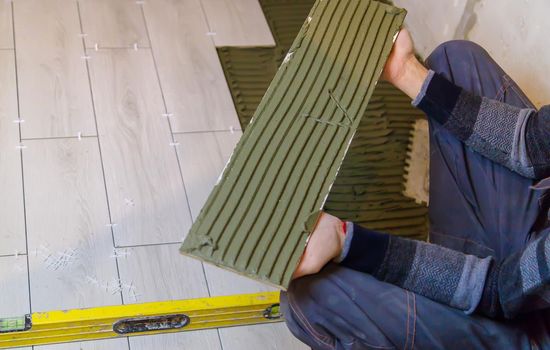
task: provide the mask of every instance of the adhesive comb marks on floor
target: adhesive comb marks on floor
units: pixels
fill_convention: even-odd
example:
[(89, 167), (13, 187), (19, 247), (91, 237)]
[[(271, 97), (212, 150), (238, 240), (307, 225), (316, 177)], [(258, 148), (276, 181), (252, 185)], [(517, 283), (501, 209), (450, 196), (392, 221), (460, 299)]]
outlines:
[(273, 35), (276, 45), (275, 47), (222, 47), (217, 50), (226, 79), (229, 86), (241, 125), (242, 131), (246, 128), (273, 78), (299, 31), (314, 3), (314, 0), (259, 0), (260, 4)]
[(203, 260), (265, 282), (286, 288), (305, 245), (306, 239), (316, 222), (368, 103), (405, 14), (404, 10), (372, 1), (337, 0), (329, 1), (317, 0), (256, 111), (253, 118), (181, 248), (182, 253), (198, 257)]

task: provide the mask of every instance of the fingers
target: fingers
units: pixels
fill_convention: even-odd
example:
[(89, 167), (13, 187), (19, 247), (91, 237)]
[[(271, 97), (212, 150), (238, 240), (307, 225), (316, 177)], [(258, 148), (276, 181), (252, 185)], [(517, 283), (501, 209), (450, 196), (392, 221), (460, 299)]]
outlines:
[(293, 280), (304, 276), (318, 273), (321, 269), (319, 267), (311, 266), (307, 266), (307, 264), (300, 263), (291, 278)]

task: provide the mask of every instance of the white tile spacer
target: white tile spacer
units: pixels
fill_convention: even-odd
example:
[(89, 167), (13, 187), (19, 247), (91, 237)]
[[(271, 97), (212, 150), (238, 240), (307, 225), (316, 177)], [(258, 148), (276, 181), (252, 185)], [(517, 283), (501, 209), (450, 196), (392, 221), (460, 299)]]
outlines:
[(135, 3), (139, 5), (142, 5), (146, 2), (143, 0), (136, 0)]
[(15, 149), (25, 149), (28, 147), (22, 143), (21, 143), (15, 147), (17, 148)]
[(100, 44), (96, 43), (94, 45), (94, 50), (97, 51), (99, 50), (99, 45)]
[(115, 227), (119, 224), (115, 223), (110, 223), (106, 224), (106, 227)]
[(82, 139), (82, 132), (78, 132), (77, 134), (77, 138), (80, 142)]
[(307, 18), (307, 23), (310, 23), (312, 19), (311, 15), (310, 17), (309, 15)]
[(91, 56), (89, 55), (85, 55), (81, 56), (81, 60), (82, 59), (88, 60), (91, 59)]
[(180, 145), (180, 143), (176, 141), (172, 141), (174, 142), (170, 142), (169, 145), (172, 146), (176, 147)]
[(235, 130), (233, 126), (230, 126), (229, 129), (230, 133), (233, 134), (234, 134)]
[(86, 37), (89, 35), (86, 33), (79, 33), (78, 36), (82, 38)]
[(99, 281), (94, 277), (88, 275), (85, 279), (87, 283), (94, 285), (99, 285)]
[(113, 258), (127, 258), (130, 254), (131, 256), (131, 252), (127, 249), (114, 248), (113, 253), (110, 257)]
[(205, 34), (208, 36), (213, 36), (217, 35), (217, 33), (212, 31), (210, 31)]
[(14, 253), (14, 257), (17, 258), (19, 257), (19, 251), (16, 249)]
[(136, 51), (138, 51), (138, 43), (137, 42), (133, 44), (133, 49)]
[(14, 122), (12, 123), (20, 124), (25, 122), (25, 120), (23, 119), (17, 119), (12, 121)]
[(162, 116), (165, 117), (173, 117), (174, 114), (172, 113), (162, 113)]
[(135, 206), (134, 200), (133, 199), (125, 198), (125, 201), (126, 205), (134, 207), (132, 206)]

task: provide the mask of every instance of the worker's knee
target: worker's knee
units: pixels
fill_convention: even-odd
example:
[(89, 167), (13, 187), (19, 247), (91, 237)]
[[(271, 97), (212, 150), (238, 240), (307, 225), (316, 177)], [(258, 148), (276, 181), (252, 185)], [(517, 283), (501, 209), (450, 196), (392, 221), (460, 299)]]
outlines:
[(323, 280), (319, 279), (315, 276), (307, 276), (293, 281), (286, 292), (281, 292), (280, 302), (281, 310), (287, 326), (293, 335), (314, 349), (333, 349), (334, 338), (329, 334), (323, 328), (318, 326), (321, 319), (320, 312), (323, 305), (316, 305), (314, 294), (316, 289), (322, 288)]
[[(345, 268), (335, 264), (329, 264), (320, 273), (303, 277), (292, 282), (286, 293), (281, 293), (281, 311), (290, 330), (296, 337), (314, 349), (322, 349), (393, 348), (392, 341), (388, 338), (387, 333), (397, 332), (398, 341), (405, 343), (403, 328), (396, 325), (395, 329), (386, 329), (386, 324), (408, 324), (403, 320), (410, 312), (407, 303), (403, 303), (405, 292), (397, 287), (388, 285), (367, 274)], [(381, 305), (380, 297), (392, 307)], [(391, 321), (393, 315), (397, 315), (395, 322)], [(406, 326), (412, 329), (412, 323)]]
[[(461, 57), (470, 59), (481, 56), (488, 56), (487, 51), (482, 47), (476, 43), (466, 40), (452, 40), (443, 43), (436, 47), (426, 60), (426, 65), (437, 72), (439, 68), (446, 69), (451, 61), (459, 60)], [(443, 65), (446, 66), (439, 67)]]

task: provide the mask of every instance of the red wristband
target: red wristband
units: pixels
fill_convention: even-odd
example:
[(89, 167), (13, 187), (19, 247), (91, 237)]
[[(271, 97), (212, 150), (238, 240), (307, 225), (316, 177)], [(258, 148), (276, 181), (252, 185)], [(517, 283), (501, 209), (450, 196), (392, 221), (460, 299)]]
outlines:
[(342, 226), (344, 235), (346, 235), (347, 232), (347, 228), (346, 221), (342, 221)]

